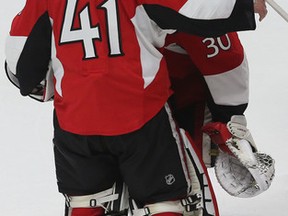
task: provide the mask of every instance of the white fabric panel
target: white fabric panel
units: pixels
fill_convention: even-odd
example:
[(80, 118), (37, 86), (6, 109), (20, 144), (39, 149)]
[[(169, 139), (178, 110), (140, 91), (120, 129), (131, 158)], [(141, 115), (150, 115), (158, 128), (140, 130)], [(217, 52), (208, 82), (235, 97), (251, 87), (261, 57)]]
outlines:
[(188, 55), (189, 54), (185, 51), (187, 50), (185, 50), (176, 43), (172, 43), (165, 47), (165, 49), (166, 49), (176, 53)]
[(14, 75), (16, 75), (16, 67), (20, 56), (27, 39), (27, 37), (17, 36), (11, 36), (9, 35), (6, 40), (7, 40), (6, 43), (5, 51), (7, 64), (9, 65), (9, 68)]
[(231, 14), (234, 8), (236, 0), (188, 0), (186, 4), (178, 11), (182, 14), (190, 18), (201, 19), (213, 19), (228, 18)]
[(136, 10), (135, 16), (132, 18), (132, 22), (134, 25), (136, 32), (137, 39), (140, 47), (140, 54), (142, 70), (142, 76), (144, 80), (144, 88), (146, 88), (154, 79), (158, 71), (160, 66), (160, 62), (163, 56), (155, 47), (159, 47), (159, 48), (164, 46), (165, 40), (167, 33), (172, 33), (176, 30), (164, 30), (160, 28), (149, 18), (144, 9), (143, 6), (139, 6)]
[(249, 97), (249, 70), (247, 60), (245, 56), (243, 61), (240, 66), (230, 71), (223, 73), (215, 75), (209, 75), (204, 77), (206, 81), (213, 98), (216, 104), (221, 105), (238, 105), (248, 103)]
[[(61, 62), (57, 57), (55, 41), (54, 33), (52, 31), (52, 37), (51, 42), (52, 40), (51, 47), (51, 55), (52, 69), (54, 73), (54, 76), (56, 81), (55, 85), (55, 89), (60, 96), (62, 97), (62, 91), (61, 84), (64, 74), (64, 70), (63, 66)], [(53, 26), (53, 21), (51, 18), (50, 21), (52, 24)]]

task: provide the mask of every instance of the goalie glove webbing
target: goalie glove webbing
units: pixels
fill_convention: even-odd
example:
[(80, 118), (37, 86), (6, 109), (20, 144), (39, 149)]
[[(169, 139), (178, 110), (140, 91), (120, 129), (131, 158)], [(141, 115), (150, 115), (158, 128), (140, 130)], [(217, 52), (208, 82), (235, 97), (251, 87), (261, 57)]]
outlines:
[(267, 190), (270, 186), (275, 174), (274, 161), (269, 155), (262, 153), (254, 153), (257, 161), (256, 165), (253, 167), (246, 167), (236, 158), (226, 153), (220, 153), (216, 160), (215, 167), (214, 167), (217, 180), (223, 189), (228, 193), (233, 196), (241, 198), (248, 198), (256, 196)]
[(226, 125), (220, 122), (210, 123), (203, 128), (203, 131), (209, 135), (214, 143), (217, 144), (222, 151), (216, 160), (215, 169), (218, 181), (223, 188), (231, 195), (238, 197), (253, 197), (263, 192), (269, 188), (273, 179), (275, 172), (274, 161), (271, 156), (263, 153), (259, 153), (250, 132), (246, 127), (247, 123), (245, 117), (241, 115), (237, 116), (232, 116), (231, 120)]

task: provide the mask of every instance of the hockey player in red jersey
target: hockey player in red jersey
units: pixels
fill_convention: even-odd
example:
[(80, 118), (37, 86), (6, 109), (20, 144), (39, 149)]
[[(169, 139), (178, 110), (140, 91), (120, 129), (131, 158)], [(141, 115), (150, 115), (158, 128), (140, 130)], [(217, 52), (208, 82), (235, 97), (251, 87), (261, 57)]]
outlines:
[[(274, 165), (274, 160), (268, 155), (264, 154), (260, 156), (250, 133), (246, 126), (246, 120), (244, 114), (248, 104), (249, 94), (249, 70), (245, 53), (237, 34), (236, 32), (217, 37), (200, 37), (183, 33), (175, 33), (167, 37), (164, 55), (167, 61), (168, 69), (174, 93), (170, 100), (172, 111), (180, 128), (185, 129), (193, 139), (190, 143), (198, 153), (199, 157), (207, 167), (215, 167), (217, 178), (222, 187), (230, 194), (237, 197), (250, 197), (258, 195), (268, 189), (273, 179), (275, 170)], [(250, 159), (242, 159), (250, 155), (258, 163), (252, 171), (246, 164), (251, 162)], [(213, 192), (213, 188), (210, 188), (212, 199), (213, 197), (215, 211), (217, 211), (216, 199)], [(247, 141), (248, 148), (244, 150), (242, 140)], [(240, 150), (236, 151), (231, 147), (231, 143), (238, 148), (240, 145)], [(266, 171), (262, 172), (261, 166), (265, 167)], [(227, 158), (232, 161), (227, 163)], [(235, 166), (239, 168), (233, 170)], [(264, 177), (259, 180), (259, 176)], [(264, 157), (258, 160), (258, 157)], [(224, 170), (223, 166), (228, 168)], [(226, 155), (227, 152), (231, 157)], [(265, 160), (270, 162), (263, 162)]]
[[(246, 108), (248, 101), (248, 84), (247, 80), (248, 74), (248, 67), (243, 48), (238, 38), (237, 33), (230, 33), (216, 38), (210, 37), (211, 38), (200, 37), (183, 33), (176, 33), (167, 36), (164, 54), (166, 59), (172, 87), (174, 93), (170, 100), (173, 114), (180, 128), (185, 129), (191, 137), (190, 143), (202, 162), (206, 166), (201, 167), (207, 172), (206, 167), (213, 167), (218, 153), (218, 148), (207, 135), (202, 132), (202, 127), (213, 120), (209, 108), (211, 108), (213, 113), (213, 118), (219, 121), (220, 119), (224, 122), (234, 114), (243, 114)], [(230, 111), (221, 107), (221, 101), (217, 110), (210, 104), (208, 109), (207, 103), (212, 99), (209, 89), (209, 87), (217, 98), (230, 94), (231, 97), (226, 96), (226, 104), (231, 103), (231, 107)], [(214, 194), (212, 184), (207, 184), (206, 189), (210, 194), (210, 198), (213, 202), (214, 212), (218, 212), (216, 196)], [(238, 81), (232, 79), (228, 80), (235, 89), (232, 93), (233, 88), (229, 91), (229, 86), (225, 85), (225, 77), (230, 73), (237, 73)], [(220, 91), (218, 92), (214, 89), (220, 89), (221, 87), (227, 89), (227, 93)], [(223, 76), (221, 84), (217, 83), (217, 77)], [(234, 96), (242, 95), (242, 103)], [(233, 100), (238, 100), (240, 104), (235, 104)], [(204, 202), (204, 209), (209, 211)], [(208, 82), (204, 81), (206, 77)]]
[(167, 36), (165, 55), (172, 84), (172, 88), (174, 91), (173, 102), (175, 109), (175, 115), (180, 126), (190, 132), (196, 143), (202, 143), (202, 126), (209, 121), (219, 121), (227, 123), (233, 115), (243, 115), (247, 107), (249, 96), (249, 70), (247, 60), (241, 43), (236, 32), (232, 32), (219, 37), (200, 37), (183, 33), (177, 33)]
[[(110, 204), (119, 201), (120, 195), (115, 192), (115, 182), (124, 181), (129, 188), (129, 194), (140, 208), (131, 210), (133, 215), (153, 214), (171, 216), (183, 215), (186, 211), (201, 214), (202, 194), (200, 183), (204, 179), (198, 179), (195, 165), (196, 161), (186, 159), (187, 154), (181, 137), (185, 137), (185, 133), (181, 132), (173, 120), (167, 101), (171, 95), (170, 84), (165, 60), (161, 54), (166, 36), (178, 30), (200, 35), (220, 35), (230, 31), (255, 29), (254, 5), (252, 0), (220, 0), (211, 5), (211, 1), (197, 0), (183, 0), (179, 1), (167, 0), (105, 0), (101, 1), (83, 0), (27, 0), (25, 7), (13, 20), (6, 48), (6, 71), (9, 78), (19, 88), (22, 95), (26, 95), (46, 101), (54, 94), (54, 148), (57, 180), (59, 191), (66, 196), (66, 216), (100, 216), (110, 213)], [(258, 10), (259, 15), (265, 16), (265, 10)], [(53, 93), (51, 93), (51, 73), (53, 81)]]

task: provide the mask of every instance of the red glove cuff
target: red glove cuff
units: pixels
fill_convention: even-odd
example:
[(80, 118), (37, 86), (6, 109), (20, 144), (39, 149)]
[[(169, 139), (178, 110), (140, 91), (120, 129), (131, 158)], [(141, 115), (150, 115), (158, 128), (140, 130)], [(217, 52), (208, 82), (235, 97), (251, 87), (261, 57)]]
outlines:
[(226, 141), (232, 137), (232, 136), (228, 129), (227, 128), (226, 124), (219, 122), (212, 122), (207, 124), (202, 128), (202, 130), (203, 132), (210, 136), (211, 139), (214, 144), (217, 144), (222, 151), (230, 154), (233, 155), (231, 151), (229, 149), (226, 144)]

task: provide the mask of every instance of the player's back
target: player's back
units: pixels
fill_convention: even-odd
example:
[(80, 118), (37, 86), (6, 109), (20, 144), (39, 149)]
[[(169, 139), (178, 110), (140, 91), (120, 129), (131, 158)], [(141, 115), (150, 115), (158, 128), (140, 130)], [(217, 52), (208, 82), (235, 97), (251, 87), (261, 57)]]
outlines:
[[(195, 6), (201, 4), (209, 16), (206, 19), (215, 19), (215, 15), (225, 18), (234, 10), (235, 2), (225, 1), (227, 7), (220, 7), (216, 10), (206, 2), (185, 0), (177, 1), (147, 0), (28, 0), (22, 12), (14, 19), (10, 34), (10, 53), (13, 57), (7, 57), (8, 65), (14, 73), (25, 72), (25, 66), (33, 64), (34, 74), (38, 73), (37, 67), (41, 69), (42, 73), (47, 71), (47, 62), (51, 60), (55, 81), (55, 90), (54, 103), (60, 126), (65, 130), (80, 134), (91, 134), (114, 135), (126, 133), (136, 130), (142, 126), (154, 116), (163, 106), (170, 94), (169, 85), (169, 80), (164, 59), (160, 51), (163, 47), (166, 34), (174, 31), (177, 27), (194, 32), (204, 32), (211, 31), (211, 25), (205, 25), (204, 29), (193, 28), (193, 19), (185, 19), (185, 24), (174, 21), (183, 18), (177, 11), (195, 18), (201, 18), (203, 14), (198, 13)], [(34, 52), (42, 46), (48, 52)], [(244, 9), (252, 13), (251, 6)], [(52, 40), (48, 41), (50, 36), (52, 29)], [(33, 51), (35, 60), (30, 56)], [(189, 29), (182, 26), (187, 26), (189, 21)], [(50, 51), (47, 46), (51, 47), (51, 53)], [(199, 26), (198, 21), (195, 26)]]
[(169, 83), (161, 55), (155, 47), (151, 46), (151, 40), (155, 43), (164, 39), (152, 32), (150, 20), (144, 12), (143, 8), (137, 7), (136, 2), (131, 0), (119, 1), (112, 0), (106, 1), (74, 1), (61, 2), (61, 6), (51, 9), (53, 25), (57, 55), (51, 57), (57, 64), (53, 65), (56, 73), (56, 82), (62, 83), (56, 86), (57, 95), (55, 99), (56, 111), (59, 116), (59, 122), (63, 128), (76, 133), (93, 134), (97, 133), (111, 135), (125, 133), (135, 130), (142, 126), (159, 111), (169, 96)]

